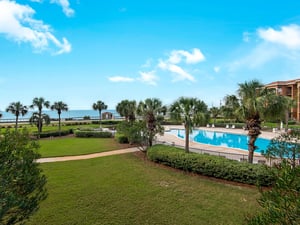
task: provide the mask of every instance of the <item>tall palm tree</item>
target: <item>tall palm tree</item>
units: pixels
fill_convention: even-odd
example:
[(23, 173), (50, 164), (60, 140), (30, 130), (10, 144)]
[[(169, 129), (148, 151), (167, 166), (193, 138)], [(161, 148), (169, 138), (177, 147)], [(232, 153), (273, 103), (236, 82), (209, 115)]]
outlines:
[(136, 117), (136, 113), (137, 107), (136, 102), (135, 100), (131, 101), (127, 100), (122, 100), (121, 102), (117, 104), (116, 109), (116, 111), (121, 115), (119, 116), (125, 117), (125, 120), (131, 122), (135, 121)]
[(92, 107), (94, 110), (98, 110), (99, 114), (99, 122), (101, 128), (101, 112), (102, 110), (106, 110), (107, 109), (107, 105), (103, 102), (99, 100), (100, 101), (98, 101), (95, 103), (93, 103)]
[(59, 120), (59, 136), (61, 136), (61, 115), (62, 111), (68, 111), (68, 105), (65, 103), (61, 101), (57, 102), (53, 102), (55, 103), (50, 107), (51, 109), (52, 110), (56, 110), (58, 114)]
[(182, 121), (184, 123), (185, 133), (185, 151), (189, 153), (189, 135), (192, 131), (194, 127), (204, 121), (207, 113), (207, 105), (201, 100), (196, 99), (198, 98), (191, 98), (181, 97), (173, 103), (170, 107), (171, 117), (178, 121)]
[(216, 123), (216, 119), (220, 114), (220, 110), (221, 112), (220, 108), (216, 107), (211, 107), (209, 111), (211, 115), (214, 120), (214, 124)]
[(40, 138), (40, 134), (42, 131), (43, 124), (50, 124), (50, 119), (49, 115), (48, 115), (44, 113), (34, 112), (29, 120), (30, 124), (35, 124), (37, 126), (38, 130), (38, 138)]
[(227, 95), (224, 97), (224, 101), (225, 103), (223, 107), (222, 106), (222, 111), (225, 117), (230, 118), (228, 119), (233, 119), (233, 118), (237, 119), (238, 115), (237, 111), (240, 106), (238, 97), (235, 95)]
[(165, 113), (166, 113), (167, 109), (158, 98), (149, 98), (144, 101), (140, 101), (137, 110), (138, 115), (142, 116), (144, 121), (146, 125), (147, 139), (147, 144), (150, 148), (152, 146), (154, 137), (158, 133), (162, 133), (163, 131), (163, 127), (161, 126), (161, 122), (163, 121)]
[(48, 108), (50, 107), (50, 102), (45, 100), (43, 97), (37, 98), (38, 97), (34, 98), (31, 106), (29, 107), (33, 109), (36, 107), (38, 108), (38, 112), (33, 114), (32, 117), (37, 124), (38, 132), (38, 139), (40, 136), (41, 131), (42, 133), (42, 129), (44, 118), (46, 118), (46, 114), (43, 114), (42, 111), (43, 107)]
[(246, 130), (248, 130), (249, 141), (248, 144), (248, 162), (253, 164), (253, 158), (254, 152), (257, 147), (255, 146), (255, 142), (257, 138), (261, 133), (261, 121), (258, 102), (259, 97), (260, 97), (265, 93), (263, 88), (263, 84), (256, 80), (251, 80), (251, 81), (238, 84), (239, 88), (238, 90), (238, 94), (241, 100), (242, 110), (244, 117), (246, 121)]
[(25, 106), (19, 102), (15, 102), (11, 103), (6, 109), (6, 112), (9, 112), (15, 115), (16, 119), (15, 124), (15, 130), (19, 129), (18, 128), (18, 120), (20, 115), (25, 116), (23, 115), (27, 114), (28, 110), (27, 106)]

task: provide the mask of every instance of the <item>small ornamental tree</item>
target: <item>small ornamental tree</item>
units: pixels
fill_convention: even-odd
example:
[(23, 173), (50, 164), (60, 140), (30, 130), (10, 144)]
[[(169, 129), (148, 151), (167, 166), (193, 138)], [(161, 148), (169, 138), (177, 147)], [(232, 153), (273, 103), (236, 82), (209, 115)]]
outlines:
[(271, 189), (269, 190), (264, 190), (260, 188), (261, 196), (258, 202), (262, 208), (259, 214), (253, 217), (248, 218), (248, 224), (253, 225), (296, 225), (300, 224), (300, 166), (296, 163), (300, 156), (300, 135), (299, 131), (293, 131), (288, 133), (282, 134), (280, 136), (273, 139), (264, 154), (267, 158), (275, 158), (280, 162), (275, 165), (276, 171), (275, 175), (276, 179)]
[(47, 195), (45, 186), (46, 182), (46, 178), (36, 161), (40, 156), (36, 151), (39, 146), (35, 141), (30, 141), (29, 134), (26, 130), (18, 131), (13, 131), (11, 132), (7, 130), (0, 138), (0, 224), (21, 224), (30, 217), (33, 213), (37, 211), (41, 201), (45, 199)]

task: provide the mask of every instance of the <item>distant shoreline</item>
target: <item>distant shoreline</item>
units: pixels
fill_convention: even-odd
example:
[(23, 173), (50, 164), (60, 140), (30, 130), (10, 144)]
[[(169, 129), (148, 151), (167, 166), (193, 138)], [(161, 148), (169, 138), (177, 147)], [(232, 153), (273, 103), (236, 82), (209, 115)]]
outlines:
[[(83, 120), (85, 116), (86, 117), (89, 117), (91, 121), (92, 120), (98, 120), (99, 118), (99, 112), (95, 110), (71, 110), (67, 111), (63, 111), (61, 114), (61, 119), (65, 121), (79, 120)], [(1, 111), (2, 116), (0, 120), (0, 123), (9, 123), (14, 122), (16, 118), (14, 114), (9, 113)], [(56, 120), (58, 119), (58, 115), (57, 111), (45, 110), (42, 112), (50, 116), (51, 120)], [(24, 117), (20, 116), (19, 118), (19, 122), (28, 122), (33, 112), (37, 112), (35, 111), (29, 111)], [(119, 114), (114, 110), (102, 110), (101, 113), (108, 112), (112, 113), (113, 117), (113, 118), (117, 119), (121, 118)]]

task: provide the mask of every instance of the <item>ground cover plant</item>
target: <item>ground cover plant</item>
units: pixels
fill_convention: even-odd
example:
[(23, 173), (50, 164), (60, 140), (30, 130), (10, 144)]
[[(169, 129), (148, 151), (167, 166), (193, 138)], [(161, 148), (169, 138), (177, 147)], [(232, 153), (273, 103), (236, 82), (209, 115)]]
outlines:
[(234, 186), (205, 179), (198, 176), (191, 176), (185, 173), (172, 170), (147, 161), (142, 160), (133, 154), (123, 154), (125, 155), (111, 156), (79, 161), (52, 163), (41, 164), (48, 179), (47, 185), (48, 197), (41, 205), (40, 209), (29, 221), (28, 225), (51, 225), (55, 224), (82, 225), (109, 225), (139, 225), (154, 224), (165, 225), (216, 224), (243, 224), (245, 215), (256, 212), (258, 192), (256, 188)]
[(122, 144), (118, 143), (115, 139), (111, 138), (83, 138), (67, 137), (63, 137), (65, 138), (41, 139), (39, 140), (40, 146), (39, 152), (42, 157), (67, 156), (72, 155), (80, 155), (94, 153), (114, 150), (126, 148), (133, 147), (127, 144)]

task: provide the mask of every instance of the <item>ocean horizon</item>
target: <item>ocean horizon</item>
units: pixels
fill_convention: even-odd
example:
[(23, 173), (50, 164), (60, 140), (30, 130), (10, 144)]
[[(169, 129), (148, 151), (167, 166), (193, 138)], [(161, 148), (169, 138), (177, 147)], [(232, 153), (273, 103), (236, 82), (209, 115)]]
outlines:
[[(99, 118), (99, 114), (98, 110), (91, 110), (85, 109), (87, 110), (75, 110), (63, 111), (61, 114), (61, 119), (82, 119), (83, 117), (88, 116), (92, 119), (97, 119)], [(11, 120), (15, 120), (15, 115), (11, 113), (3, 111), (0, 111), (2, 115), (1, 119), (0, 117), (0, 122), (10, 121)], [(58, 119), (58, 115), (57, 111), (47, 110), (43, 110), (43, 113), (49, 115), (51, 119)], [(26, 115), (18, 117), (20, 121), (27, 121), (31, 117), (34, 112), (38, 112), (35, 110), (28, 111)], [(114, 118), (120, 118), (120, 115), (114, 110), (109, 109), (107, 110), (102, 110), (101, 113), (108, 112), (112, 113)]]

